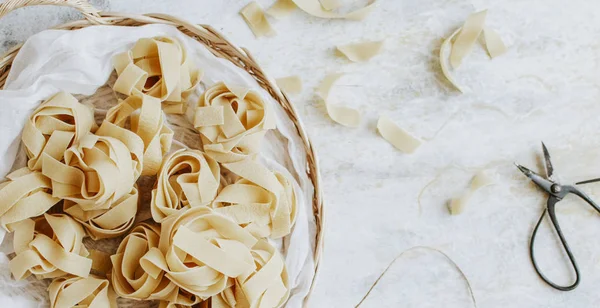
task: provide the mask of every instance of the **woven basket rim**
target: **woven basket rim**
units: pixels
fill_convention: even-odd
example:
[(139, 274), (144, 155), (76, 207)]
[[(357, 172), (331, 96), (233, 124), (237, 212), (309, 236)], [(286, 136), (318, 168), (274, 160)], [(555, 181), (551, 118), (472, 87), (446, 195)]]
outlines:
[[(258, 83), (265, 90), (281, 105), (293, 123), (307, 153), (307, 175), (313, 184), (314, 190), (312, 205), (316, 228), (314, 254), (314, 275), (309, 292), (304, 302), (304, 306), (307, 306), (308, 300), (315, 286), (324, 243), (324, 224), (323, 199), (318, 158), (298, 113), (285, 93), (280, 90), (277, 85), (268, 78), (262, 69), (247, 49), (238, 47), (230, 42), (220, 33), (209, 25), (194, 24), (174, 16), (163, 14), (137, 14), (110, 12), (101, 12), (95, 9), (84, 0), (7, 0), (0, 4), (0, 18), (14, 10), (22, 7), (40, 5), (55, 5), (72, 7), (78, 10), (84, 15), (85, 19), (73, 21), (53, 27), (53, 29), (74, 30), (96, 25), (119, 26), (142, 26), (148, 24), (166, 24), (176, 26), (178, 30), (203, 44), (210, 51), (216, 56), (227, 60), (249, 73)], [(5, 82), (12, 64), (22, 45), (22, 43), (8, 50), (0, 59), (0, 90), (4, 89)]]

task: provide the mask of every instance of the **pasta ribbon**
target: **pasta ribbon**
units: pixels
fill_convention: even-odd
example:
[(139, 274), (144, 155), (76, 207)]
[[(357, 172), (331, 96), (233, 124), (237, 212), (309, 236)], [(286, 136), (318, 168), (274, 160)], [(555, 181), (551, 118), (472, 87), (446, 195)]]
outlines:
[(131, 151), (136, 163), (136, 174), (140, 174), (141, 168), (141, 175), (155, 175), (160, 167), (163, 157), (170, 149), (174, 133), (166, 124), (166, 119), (164, 114), (161, 109), (161, 101), (149, 95), (138, 95), (129, 97), (110, 109), (107, 113), (106, 118), (98, 130), (97, 135), (102, 135), (116, 138), (123, 142)]
[(471, 181), (469, 189), (460, 196), (451, 200), (448, 206), (451, 215), (456, 215), (461, 214), (464, 210), (469, 201), (475, 192), (481, 188), (490, 185), (494, 183), (493, 179), (486, 174), (485, 171), (478, 171), (473, 177)]
[(257, 243), (257, 239), (249, 232), (228, 218), (215, 212), (207, 207), (194, 207), (188, 210), (169, 217), (163, 221), (160, 239), (159, 247), (165, 258), (165, 266), (166, 276), (178, 286), (188, 292), (205, 299), (218, 294), (233, 284), (233, 278), (241, 276), (246, 277), (257, 269), (250, 249)]
[(288, 277), (283, 258), (273, 245), (265, 240), (261, 240), (253, 247), (251, 252), (257, 267), (255, 271), (249, 274), (237, 277), (233, 286), (216, 295), (211, 298), (211, 308), (246, 307), (252, 308), (265, 307), (280, 307), (284, 305), (289, 296), (290, 291)]
[(118, 75), (117, 79), (114, 85), (114, 90), (118, 92), (129, 96), (141, 93), (160, 99), (166, 113), (184, 113), (186, 104), (185, 100), (200, 80), (202, 75), (201, 71), (195, 68), (191, 59), (187, 56), (186, 51), (177, 39), (169, 37), (156, 37), (152, 38), (143, 38), (137, 41), (131, 50), (117, 55), (113, 59), (113, 64)]
[(113, 203), (123, 197), (130, 192), (137, 178), (134, 170), (135, 164), (126, 145), (117, 139), (111, 137), (99, 136), (88, 134), (77, 144), (69, 148), (65, 153), (65, 163), (61, 162), (48, 155), (43, 156), (42, 173), (52, 180), (52, 190), (53, 196), (77, 203), (83, 211), (102, 210), (110, 209)]
[(72, 218), (63, 214), (45, 214), (34, 219), (29, 219), (10, 225), (14, 232), (14, 248), (16, 255), (8, 264), (15, 279), (20, 280), (34, 274), (38, 279), (62, 277), (68, 274), (87, 278), (92, 265), (92, 260), (87, 258), (89, 254), (82, 242), (85, 233), (82, 227)]
[(336, 50), (347, 58), (353, 62), (365, 62), (369, 60), (376, 55), (380, 53), (384, 43), (384, 41), (367, 41), (356, 43), (336, 46)]
[(54, 205), (60, 201), (60, 199), (52, 196), (51, 187), (51, 180), (38, 171), (32, 171), (25, 167), (12, 172), (7, 176), (8, 180), (0, 184), (0, 223), (4, 229), (11, 231), (9, 225), (29, 218), (41, 215)]
[(276, 191), (270, 191), (244, 178), (240, 178), (237, 182), (224, 187), (215, 200), (212, 206), (218, 212), (229, 217), (242, 226), (258, 238), (268, 237), (275, 238), (280, 238), (289, 234), (296, 218), (297, 209), (295, 192), (289, 180), (282, 173), (272, 173), (281, 188)]
[(92, 210), (86, 211), (79, 205), (69, 200), (65, 200), (63, 206), (63, 211), (82, 224), (90, 237), (95, 240), (107, 238), (112, 238), (120, 236), (124, 234), (133, 226), (138, 208), (138, 202), (139, 198), (137, 185), (135, 185), (129, 193), (112, 203), (109, 209)]
[(166, 218), (188, 208), (209, 205), (216, 197), (220, 184), (220, 166), (216, 161), (200, 151), (182, 149), (168, 155), (165, 159), (158, 174), (156, 185), (152, 192), (151, 211), (153, 219), (158, 222), (162, 222)]
[(275, 32), (268, 21), (263, 10), (258, 3), (254, 1), (243, 7), (240, 13), (256, 37), (267, 36), (274, 36)]
[(262, 98), (258, 92), (246, 88), (230, 86), (223, 83), (218, 83), (204, 91), (198, 102), (194, 119), (194, 127), (200, 132), (204, 147), (205, 153), (219, 162), (223, 163), (243, 160), (250, 155), (258, 152), (266, 130), (275, 128), (275, 116), (273, 112)]
[(22, 140), (29, 160), (27, 164), (31, 170), (41, 170), (41, 158), (42, 153), (49, 155), (57, 160), (61, 161), (65, 150), (74, 143), (78, 142), (83, 137), (92, 130), (96, 128), (94, 120), (94, 114), (91, 108), (78, 102), (71, 94), (64, 92), (60, 92), (41, 104), (33, 113), (25, 124), (22, 135)]
[(324, 101), (326, 108), (327, 113), (332, 120), (342, 125), (349, 127), (359, 127), (361, 119), (361, 115), (357, 109), (330, 103), (330, 98), (329, 98), (331, 89), (336, 81), (344, 75), (343, 73), (328, 74), (321, 82), (318, 89), (318, 94)]
[(90, 276), (86, 278), (71, 276), (55, 278), (48, 288), (51, 308), (67, 308), (76, 307), (99, 308), (117, 308), (116, 296), (110, 285), (108, 280)]

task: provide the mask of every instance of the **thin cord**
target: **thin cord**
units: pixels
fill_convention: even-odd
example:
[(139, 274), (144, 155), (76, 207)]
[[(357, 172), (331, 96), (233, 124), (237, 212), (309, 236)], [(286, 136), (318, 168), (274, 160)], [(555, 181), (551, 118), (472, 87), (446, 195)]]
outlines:
[(458, 271), (464, 279), (467, 285), (468, 290), (470, 294), (474, 307), (477, 308), (477, 303), (470, 283), (466, 275), (461, 269), (447, 254), (440, 250), (432, 247), (424, 246), (414, 246), (402, 252), (394, 258), (381, 274), (372, 285), (366, 293), (355, 307), (357, 308), (367, 299), (371, 292), (377, 285), (382, 278), (398, 259), (399, 259), (406, 253), (413, 250), (422, 249), (433, 251), (438, 253), (445, 257)]

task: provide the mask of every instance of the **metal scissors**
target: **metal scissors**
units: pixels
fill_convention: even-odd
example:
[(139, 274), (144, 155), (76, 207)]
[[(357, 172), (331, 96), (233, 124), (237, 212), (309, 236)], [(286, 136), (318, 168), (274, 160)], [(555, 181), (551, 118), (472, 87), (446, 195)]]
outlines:
[[(563, 185), (559, 183), (553, 178), (554, 170), (549, 153), (543, 142), (542, 144), (545, 162), (546, 178), (540, 175), (527, 168), (515, 163), (519, 170), (524, 174), (543, 190), (549, 194), (547, 205), (539, 219), (532, 233), (530, 241), (530, 257), (535, 270), (541, 279), (554, 288), (563, 291), (569, 291), (575, 289), (578, 285), (580, 281), (580, 274), (578, 266), (570, 248), (566, 240), (556, 217), (555, 208), (556, 204), (566, 196), (572, 194), (576, 195), (585, 201), (600, 214), (600, 207), (582, 191), (574, 185)], [(540, 270), (537, 264), (534, 253), (534, 244), (538, 229), (547, 212), (555, 230), (575, 272), (575, 280), (572, 284), (565, 286), (558, 285), (547, 278)], [(600, 178), (577, 182), (575, 185), (585, 184), (600, 181)]]

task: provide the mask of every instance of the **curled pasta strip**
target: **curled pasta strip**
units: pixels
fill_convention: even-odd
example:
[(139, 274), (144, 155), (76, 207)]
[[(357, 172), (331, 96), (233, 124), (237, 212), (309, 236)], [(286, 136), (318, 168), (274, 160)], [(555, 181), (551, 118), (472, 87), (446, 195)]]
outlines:
[(12, 172), (7, 177), (8, 180), (0, 184), (0, 225), (11, 232), (10, 224), (43, 214), (54, 205), (60, 201), (60, 199), (52, 196), (51, 187), (51, 180), (38, 171), (32, 171), (25, 167)]
[(42, 173), (52, 180), (52, 191), (54, 196), (77, 203), (83, 211), (102, 210), (110, 209), (112, 204), (126, 195), (130, 192), (137, 178), (134, 170), (135, 164), (126, 145), (117, 139), (111, 137), (99, 136), (88, 134), (77, 144), (69, 148), (65, 153), (65, 163), (61, 162), (47, 155), (43, 156)]
[(64, 92), (60, 92), (43, 103), (36, 109), (25, 124), (22, 135), (22, 141), (29, 159), (28, 163), (28, 167), (33, 170), (41, 170), (41, 161), (40, 156), (44, 153), (51, 156), (57, 160), (62, 160), (64, 151), (71, 145), (77, 142), (95, 127), (93, 110), (87, 106), (79, 103), (71, 94)]
[(137, 186), (134, 186), (129, 193), (111, 203), (110, 209), (105, 209), (85, 211), (80, 205), (69, 200), (65, 200), (63, 206), (64, 212), (68, 214), (82, 224), (90, 237), (95, 240), (107, 238), (112, 238), (120, 236), (126, 233), (133, 225), (137, 213), (139, 196)]
[(290, 293), (288, 277), (283, 258), (274, 246), (265, 240), (261, 240), (253, 247), (251, 252), (255, 263), (257, 267), (255, 271), (246, 275), (240, 276), (235, 279), (235, 285), (225, 290), (218, 295), (212, 297), (211, 302), (211, 308), (244, 307), (281, 307), (288, 298)]
[(156, 37), (152, 38), (143, 38), (137, 41), (131, 50), (117, 55), (113, 59), (113, 64), (118, 75), (117, 79), (114, 85), (114, 90), (118, 92), (129, 96), (141, 93), (149, 95), (159, 99), (163, 102), (164, 111), (168, 113), (184, 113), (186, 104), (185, 100), (194, 87), (199, 83), (202, 74), (200, 70), (196, 69), (191, 59), (187, 56), (186, 51), (177, 39), (169, 37)]
[(215, 212), (207, 207), (194, 207), (177, 215), (173, 215), (163, 221), (160, 239), (159, 247), (165, 257), (163, 265), (169, 279), (182, 289), (203, 299), (208, 298), (221, 292), (232, 285), (232, 278), (240, 276), (246, 277), (256, 270), (250, 249), (256, 244), (257, 240), (251, 233), (244, 229), (228, 218)]
[(82, 242), (85, 233), (82, 227), (71, 217), (61, 214), (45, 214), (34, 219), (29, 219), (16, 223), (11, 226), (14, 230), (14, 248), (16, 255), (8, 264), (15, 279), (20, 280), (32, 274), (36, 275), (38, 279), (60, 277), (69, 274), (81, 277), (88, 277), (92, 264), (92, 260), (87, 258), (89, 254)]
[(199, 99), (195, 113), (194, 124), (201, 134), (205, 153), (220, 162), (230, 162), (242, 160), (250, 155), (258, 152), (266, 130), (275, 128), (275, 119), (271, 109), (258, 93), (250, 89), (230, 86), (220, 82), (205, 91)]
[(165, 158), (158, 175), (156, 185), (152, 192), (151, 211), (153, 219), (159, 223), (169, 216), (177, 213), (181, 210), (193, 207), (209, 205), (215, 198), (220, 185), (220, 166), (216, 161), (198, 150), (192, 150), (182, 149), (172, 153)]
[(278, 238), (288, 235), (295, 221), (297, 210), (295, 193), (293, 187), (287, 178), (282, 173), (273, 173), (282, 188), (277, 196), (276, 192), (270, 191), (246, 179), (241, 178), (235, 183), (224, 187), (215, 200), (212, 206), (218, 212), (233, 219), (237, 223), (259, 238), (265, 237)]
[(91, 276), (84, 278), (73, 276), (67, 276), (54, 279), (48, 288), (51, 308), (66, 308), (77, 307), (100, 308), (117, 308), (116, 296), (110, 285), (108, 280)]
[(141, 175), (155, 175), (160, 167), (164, 154), (170, 150), (174, 132), (165, 123), (166, 119), (161, 109), (161, 102), (156, 98), (146, 95), (132, 96), (120, 102), (109, 110), (104, 121), (96, 134), (118, 138), (130, 149), (135, 160), (138, 165), (136, 168), (138, 174), (143, 165)]

